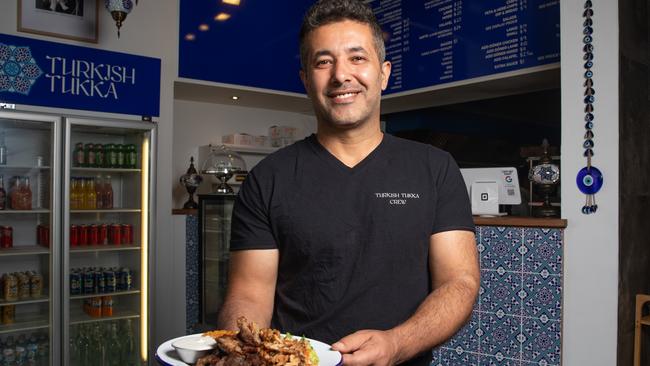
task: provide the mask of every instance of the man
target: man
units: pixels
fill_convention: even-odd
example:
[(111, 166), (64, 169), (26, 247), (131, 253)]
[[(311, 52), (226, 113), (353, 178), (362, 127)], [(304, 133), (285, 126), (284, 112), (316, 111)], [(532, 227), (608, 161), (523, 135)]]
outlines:
[(451, 337), (470, 316), (479, 285), (479, 270), (469, 201), (460, 172), (450, 155), (433, 147), (383, 134), (380, 129), (380, 97), (388, 82), (391, 66), (384, 58), (385, 53), (381, 30), (368, 6), (357, 0), (319, 0), (306, 14), (301, 31), (301, 78), (312, 102), (317, 120), (317, 134), (272, 154), (254, 168), (242, 186), (233, 212), (229, 288), (220, 315), (220, 327), (236, 329), (236, 317), (243, 315), (261, 325), (331, 343), (333, 349), (341, 351), (345, 365), (429, 365), (431, 358), (430, 349)]

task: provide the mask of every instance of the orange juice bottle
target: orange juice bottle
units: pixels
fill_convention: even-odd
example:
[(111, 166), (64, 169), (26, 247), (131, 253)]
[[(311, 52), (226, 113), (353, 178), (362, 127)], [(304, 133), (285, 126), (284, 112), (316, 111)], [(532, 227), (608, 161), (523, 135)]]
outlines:
[(96, 209), (104, 209), (102, 195), (103, 195), (104, 185), (102, 180), (101, 175), (97, 175), (95, 179), (95, 183), (96, 205)]
[(86, 178), (82, 177), (79, 177), (78, 180), (77, 188), (78, 198), (78, 209), (87, 209), (86, 190)]
[(88, 178), (86, 184), (86, 190), (85, 194), (86, 198), (86, 209), (97, 209), (97, 205), (96, 201), (97, 199), (97, 195), (95, 189), (95, 183), (94, 178)]

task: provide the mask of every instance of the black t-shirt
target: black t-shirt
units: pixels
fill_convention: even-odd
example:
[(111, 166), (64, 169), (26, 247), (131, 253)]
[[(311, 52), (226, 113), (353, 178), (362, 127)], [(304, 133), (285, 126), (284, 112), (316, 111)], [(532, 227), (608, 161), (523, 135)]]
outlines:
[[(281, 330), (331, 343), (360, 329), (389, 329), (408, 319), (431, 290), (428, 260), (430, 235), (439, 232), (453, 230), (474, 230), (467, 190), (457, 165), (449, 154), (434, 147), (385, 134), (379, 146), (353, 168), (347, 167), (321, 145), (314, 135), (270, 155), (253, 169), (242, 186), (234, 206), (231, 236), (231, 250), (279, 249), (279, 267), (272, 321), (272, 326)], [(428, 353), (407, 365), (428, 365), (432, 356)]]

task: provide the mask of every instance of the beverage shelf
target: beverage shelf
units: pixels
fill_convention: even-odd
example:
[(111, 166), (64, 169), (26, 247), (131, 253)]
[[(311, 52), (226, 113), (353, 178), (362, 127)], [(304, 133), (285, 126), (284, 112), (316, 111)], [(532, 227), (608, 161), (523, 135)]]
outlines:
[(74, 210), (70, 210), (70, 212), (75, 214), (92, 213), (137, 213), (141, 212), (141, 209), (133, 208), (116, 208), (114, 209), (92, 209)]
[(0, 215), (5, 214), (37, 214), (48, 213), (51, 211), (48, 209), (42, 209), (22, 210), (17, 210), (7, 209), (5, 210), (0, 210)]
[(14, 324), (6, 324), (0, 325), (0, 334), (17, 332), (21, 332), (40, 329), (49, 328), (49, 320), (47, 316), (41, 315), (36, 316), (32, 316), (28, 319), (24, 319), (17, 315)]
[(44, 170), (48, 170), (51, 168), (48, 166), (37, 166), (17, 165), (0, 165), (0, 170), (37, 170), (35, 169)]
[(83, 253), (100, 252), (123, 251), (137, 251), (142, 248), (138, 245), (123, 244), (125, 245), (102, 245), (82, 246), (69, 248), (71, 253)]
[(11, 248), (0, 248), (0, 257), (7, 256), (15, 256), (36, 255), (45, 255), (50, 254), (50, 249), (45, 247), (34, 245), (28, 246), (15, 246)]
[(119, 291), (110, 293), (92, 294), (74, 295), (70, 296), (70, 299), (73, 300), (83, 299), (96, 297), (107, 296), (112, 296), (112, 297), (128, 295), (139, 294), (141, 290), (137, 289), (131, 289), (133, 290), (123, 291)]
[(95, 172), (116, 173), (139, 173), (143, 170), (136, 168), (105, 168), (83, 167), (75, 167), (70, 169), (72, 170), (70, 171), (77, 172)]
[(240, 145), (226, 144), (222, 144), (230, 149), (237, 152), (243, 153), (264, 155), (272, 153), (278, 150), (278, 147), (262, 147), (250, 146)]
[(78, 311), (71, 314), (71, 318), (70, 325), (74, 325), (81, 324), (90, 323), (107, 321), (123, 319), (130, 319), (139, 318), (140, 314), (134, 311), (114, 311), (114, 315), (109, 317), (101, 317), (97, 318), (89, 316), (81, 311)]
[(49, 295), (45, 294), (41, 296), (36, 298), (31, 298), (31, 297), (27, 299), (14, 301), (8, 301), (0, 300), (0, 306), (11, 305), (22, 305), (38, 303), (45, 303), (49, 302)]

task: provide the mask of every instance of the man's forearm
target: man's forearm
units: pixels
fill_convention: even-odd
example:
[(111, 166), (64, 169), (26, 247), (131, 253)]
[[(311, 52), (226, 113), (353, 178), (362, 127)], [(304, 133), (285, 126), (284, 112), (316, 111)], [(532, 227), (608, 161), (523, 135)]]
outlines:
[(393, 336), (399, 350), (398, 362), (403, 362), (424, 351), (428, 350), (450, 338), (470, 317), (479, 286), (477, 279), (472, 276), (463, 276), (441, 285), (424, 300), (413, 315), (408, 320), (389, 331)]
[(246, 317), (250, 321), (254, 321), (260, 328), (270, 327), (271, 315), (270, 311), (252, 301), (244, 299), (226, 299), (219, 312), (218, 321), (218, 328), (221, 329), (238, 330), (237, 323), (237, 319), (242, 316)]

